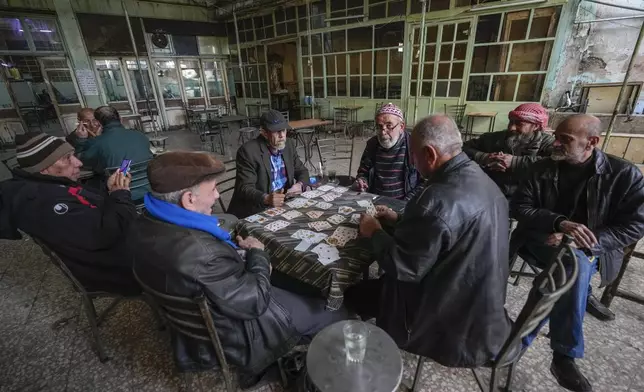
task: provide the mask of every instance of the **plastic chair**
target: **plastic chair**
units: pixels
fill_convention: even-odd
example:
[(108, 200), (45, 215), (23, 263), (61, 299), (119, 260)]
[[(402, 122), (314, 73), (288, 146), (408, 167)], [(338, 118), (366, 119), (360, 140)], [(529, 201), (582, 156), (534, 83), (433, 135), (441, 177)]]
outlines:
[[(508, 374), (504, 391), (509, 392), (511, 387), (515, 366), (524, 353), (518, 350), (522, 339), (534, 331), (541, 322), (548, 317), (555, 304), (565, 293), (569, 291), (576, 281), (578, 274), (578, 261), (571, 245), (573, 237), (565, 236), (559, 248), (545, 269), (534, 279), (532, 288), (528, 295), (526, 302), (514, 323), (509, 336), (506, 340), (496, 358), (484, 367), (491, 367), (491, 376), (487, 387), (475, 369), (471, 369), (481, 391), (486, 392), (496, 392), (498, 388), (498, 371), (508, 367)], [(418, 391), (418, 382), (421, 378), (422, 368), (425, 358), (420, 355), (411, 388), (405, 388), (413, 392)], [(570, 253), (571, 265), (565, 266), (563, 260), (566, 253)]]

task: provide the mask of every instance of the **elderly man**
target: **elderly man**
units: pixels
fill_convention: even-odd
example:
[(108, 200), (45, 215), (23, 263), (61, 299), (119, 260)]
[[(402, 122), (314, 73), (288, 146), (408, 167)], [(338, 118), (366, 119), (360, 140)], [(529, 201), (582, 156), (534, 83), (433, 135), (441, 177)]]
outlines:
[[(304, 298), (271, 286), (270, 279), (271, 267), (269, 254), (265, 252), (263, 244), (253, 237), (232, 239), (228, 232), (219, 227), (217, 218), (211, 215), (212, 208), (219, 197), (216, 178), (224, 169), (223, 165), (206, 154), (190, 152), (168, 152), (157, 157), (148, 165), (148, 176), (152, 190), (145, 198), (146, 211), (138, 220), (131, 236), (131, 245), (135, 273), (148, 286), (163, 293), (191, 298), (203, 294), (208, 299), (214, 322), (228, 360), (243, 371), (240, 384), (244, 388), (256, 383), (266, 368), (287, 352), (303, 337), (310, 337), (327, 325), (347, 317), (346, 311), (326, 312), (324, 300)], [(179, 368), (185, 372), (215, 367), (217, 361), (211, 344), (177, 334), (173, 339), (175, 359)]]
[(57, 253), (65, 264), (85, 288), (90, 291), (103, 291), (122, 294), (136, 294), (141, 291), (131, 272), (131, 264), (126, 254), (125, 242), (127, 229), (136, 216), (136, 208), (132, 203), (129, 189), (130, 177), (116, 171), (108, 180), (106, 193), (86, 188), (77, 183), (81, 162), (74, 157), (74, 148), (63, 140), (41, 133), (30, 133), (16, 136), (18, 168), (14, 170), (14, 180), (4, 181), (0, 187), (0, 238), (20, 239), (19, 229), (40, 240)]
[(101, 124), (94, 118), (94, 109), (90, 108), (82, 108), (77, 114), (78, 123), (76, 129), (66, 137), (66, 141), (77, 149), (89, 139), (100, 135), (102, 130)]
[(468, 156), (481, 165), (484, 170), (495, 182), (506, 196), (510, 198), (520, 182), (525, 176), (528, 169), (533, 162), (550, 156), (551, 148), (554, 138), (544, 131), (548, 123), (548, 115), (547, 110), (537, 103), (527, 103), (518, 106), (515, 110), (509, 113), (509, 122), (507, 130), (503, 131), (483, 134), (478, 138), (466, 142), (463, 149)]
[[(530, 174), (516, 193), (511, 203), (512, 211), (519, 223), (512, 236), (511, 251), (518, 250), (520, 255), (525, 255), (527, 260), (542, 266), (549, 260), (565, 233), (571, 235), (574, 239), (579, 267), (579, 276), (570, 291), (563, 295), (555, 305), (550, 316), (550, 331), (551, 347), (554, 352), (551, 371), (561, 386), (572, 391), (591, 391), (592, 387), (576, 365), (575, 358), (582, 358), (584, 353), (583, 321), (590, 279), (599, 267), (603, 285), (614, 280), (620, 268), (625, 247), (641, 239), (644, 234), (644, 180), (640, 171), (631, 163), (607, 154), (596, 148), (600, 136), (601, 126), (600, 120), (591, 115), (575, 115), (567, 119), (556, 128), (552, 159), (540, 161), (534, 165)], [(539, 328), (523, 342), (526, 346), (532, 341)]]
[(260, 136), (246, 143), (238, 150), (236, 158), (236, 176), (235, 189), (227, 212), (240, 218), (244, 218), (257, 213), (269, 207), (281, 207), (284, 203), (286, 194), (292, 194), (301, 193), (309, 180), (309, 173), (298, 156), (294, 142), (286, 137), (289, 127), (288, 123), (281, 113), (275, 110), (270, 110), (262, 115), (260, 119)]
[(368, 140), (361, 159), (353, 189), (364, 192), (368, 191), (375, 194), (394, 198), (407, 200), (411, 198), (413, 192), (419, 182), (419, 176), (411, 161), (410, 154), (410, 142), (409, 134), (405, 130), (405, 123), (402, 111), (395, 104), (389, 103), (382, 106), (376, 114), (375, 121), (377, 135)]
[(363, 317), (376, 317), (377, 324), (390, 334), (401, 348), (409, 352), (425, 356), (445, 366), (460, 367), (474, 367), (486, 364), (496, 356), (511, 331), (511, 322), (504, 307), (508, 270), (508, 207), (506, 198), (477, 165), (461, 152), (462, 142), (457, 125), (447, 116), (431, 116), (420, 121), (413, 130), (410, 141), (414, 162), (420, 173), (427, 180), (425, 186), (407, 203), (402, 217), (384, 206), (377, 206), (377, 217), (395, 224), (393, 237), (386, 233), (377, 219), (366, 215), (361, 217), (360, 234), (370, 239), (374, 257), (385, 272), (380, 279), (363, 282), (345, 292), (345, 303)]

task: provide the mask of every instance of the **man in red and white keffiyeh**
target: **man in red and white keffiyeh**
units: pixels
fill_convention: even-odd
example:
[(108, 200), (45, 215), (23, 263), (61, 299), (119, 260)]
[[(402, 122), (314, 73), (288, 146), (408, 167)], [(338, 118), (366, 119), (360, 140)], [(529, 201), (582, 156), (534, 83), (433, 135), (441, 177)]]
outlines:
[(467, 141), (464, 145), (463, 149), (470, 158), (476, 161), (501, 189), (508, 199), (513, 194), (526, 171), (533, 162), (551, 155), (554, 137), (543, 131), (547, 128), (548, 120), (548, 114), (546, 109), (538, 103), (526, 103), (520, 105), (508, 115), (509, 121), (507, 129), (503, 131), (482, 134), (480, 137)]

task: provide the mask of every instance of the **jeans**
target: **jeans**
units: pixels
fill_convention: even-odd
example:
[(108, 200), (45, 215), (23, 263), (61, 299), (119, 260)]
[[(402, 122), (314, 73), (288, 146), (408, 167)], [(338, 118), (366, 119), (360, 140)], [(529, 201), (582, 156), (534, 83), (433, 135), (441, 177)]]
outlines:
[[(579, 271), (577, 280), (570, 290), (561, 297), (555, 304), (550, 314), (550, 326), (551, 348), (557, 353), (573, 358), (582, 358), (584, 354), (583, 322), (589, 293), (590, 282), (593, 275), (597, 270), (597, 258), (590, 259), (584, 252), (578, 249), (574, 249), (578, 262)], [(530, 254), (536, 262), (534, 266), (543, 269), (557, 249), (540, 243), (528, 242), (519, 253)], [(526, 347), (530, 345), (539, 331), (548, 321), (547, 317), (534, 331), (523, 339), (523, 345)]]

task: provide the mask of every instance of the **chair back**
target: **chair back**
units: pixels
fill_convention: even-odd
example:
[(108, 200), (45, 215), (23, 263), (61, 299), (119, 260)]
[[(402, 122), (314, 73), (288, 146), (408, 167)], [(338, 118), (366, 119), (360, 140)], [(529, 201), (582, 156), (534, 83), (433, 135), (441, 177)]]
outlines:
[(467, 104), (447, 105), (446, 103), (444, 106), (444, 114), (452, 117), (459, 128), (462, 128), (462, 123), (465, 115)]
[[(235, 186), (236, 174), (236, 160), (232, 159), (231, 160), (225, 161), (224, 164), (226, 167), (225, 173), (226, 179), (217, 182), (217, 186), (220, 196), (218, 200), (221, 208), (224, 213), (227, 212), (227, 208), (224, 203), (222, 198), (223, 194), (233, 191)], [(231, 165), (231, 167), (228, 166)]]
[(227, 389), (233, 391), (229, 369), (219, 337), (210, 312), (210, 308), (207, 300), (203, 293), (194, 298), (180, 297), (159, 292), (146, 285), (138, 276), (134, 270), (133, 272), (135, 278), (142, 288), (145, 296), (155, 303), (162, 316), (171, 327), (178, 333), (200, 341), (211, 342), (215, 350), (219, 364), (223, 372)]
[(40, 247), (43, 252), (48, 258), (53, 265), (61, 271), (63, 275), (69, 282), (72, 286), (75, 291), (86, 295), (87, 292), (84, 286), (76, 279), (72, 273), (56, 253), (52, 250), (41, 240), (35, 237), (31, 236), (34, 242)]
[(287, 122), (291, 121), (290, 120), (290, 113), (287, 109), (287, 111), (281, 111), (279, 112), (283, 115)]
[(336, 138), (318, 139), (316, 144), (318, 148), (318, 152), (320, 160), (325, 168), (328, 168), (329, 163), (340, 161), (348, 161), (348, 171), (347, 175), (350, 181), (353, 173), (353, 156), (355, 144), (355, 137), (350, 137), (348, 138)]
[[(131, 174), (132, 178), (130, 185), (130, 189), (133, 201), (137, 208), (141, 208), (143, 204), (143, 195), (150, 190), (149, 181), (147, 175), (147, 168), (149, 160), (133, 164), (131, 164), (129, 172)], [(119, 166), (105, 169), (105, 176), (106, 178), (113, 174), (115, 170), (119, 170)]]
[[(578, 272), (578, 260), (571, 245), (572, 239), (569, 235), (564, 237), (557, 251), (544, 269), (533, 281), (533, 286), (528, 295), (526, 302), (516, 320), (509, 336), (495, 360), (495, 364), (503, 364), (510, 360), (509, 356), (521, 339), (533, 332), (538, 325), (549, 316), (555, 304), (565, 293), (569, 291), (577, 280)], [(564, 259), (567, 253), (569, 257), (570, 265), (564, 265)]]

